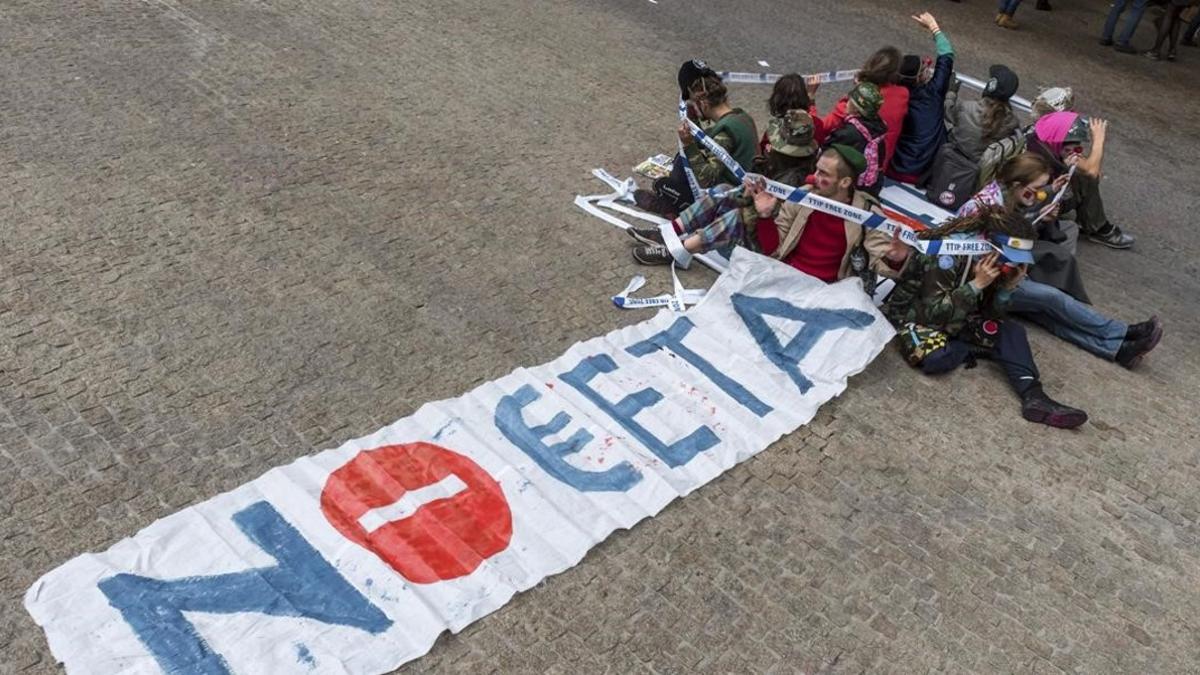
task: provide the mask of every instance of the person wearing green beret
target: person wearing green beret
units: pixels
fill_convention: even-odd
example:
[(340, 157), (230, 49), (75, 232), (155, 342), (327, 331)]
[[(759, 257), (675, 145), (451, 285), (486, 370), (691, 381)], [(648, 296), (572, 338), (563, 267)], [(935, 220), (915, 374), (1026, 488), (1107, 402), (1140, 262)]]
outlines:
[[(740, 245), (763, 252), (827, 283), (853, 276), (879, 275), (896, 278), (902, 270), (907, 253), (905, 245), (878, 230), (867, 230), (855, 221), (791, 201), (783, 202), (766, 191), (764, 183), (750, 176), (735, 195), (716, 197), (705, 195), (673, 220), (670, 229), (632, 227), (627, 232), (642, 243), (633, 250), (634, 259), (642, 264), (661, 265), (682, 262), (679, 258)], [(860, 210), (883, 214), (879, 202), (869, 194), (855, 189), (855, 183), (868, 164), (863, 154), (851, 146), (836, 143), (829, 146), (818, 158), (815, 171), (808, 181), (814, 194), (828, 201), (852, 206)]]

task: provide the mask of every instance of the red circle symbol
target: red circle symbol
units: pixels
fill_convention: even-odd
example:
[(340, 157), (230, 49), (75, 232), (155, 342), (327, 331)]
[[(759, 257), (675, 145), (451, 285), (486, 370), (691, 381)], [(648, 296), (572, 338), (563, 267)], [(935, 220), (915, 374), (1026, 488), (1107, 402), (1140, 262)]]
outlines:
[(365, 450), (329, 475), (319, 501), (326, 518), (343, 536), (375, 553), (405, 578), (415, 583), (430, 583), (462, 577), (474, 571), (486, 559), (508, 548), (512, 532), (511, 513), (500, 485), (473, 460), (442, 447), (423, 441)]

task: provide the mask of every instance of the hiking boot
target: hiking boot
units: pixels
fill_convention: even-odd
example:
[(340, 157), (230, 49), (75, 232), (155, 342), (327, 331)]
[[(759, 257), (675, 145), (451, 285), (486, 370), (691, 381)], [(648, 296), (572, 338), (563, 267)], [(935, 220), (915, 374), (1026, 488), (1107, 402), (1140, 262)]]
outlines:
[(644, 244), (653, 245), (662, 245), (665, 243), (661, 232), (657, 227), (644, 227), (630, 226), (625, 230), (632, 238)]
[(1046, 11), (1052, 11), (1052, 8), (1050, 4), (1049, 0), (1038, 0), (1036, 7), (1037, 10)]
[(651, 244), (653, 245), (644, 245), (635, 247), (632, 252), (634, 259), (639, 263), (645, 265), (668, 265), (673, 263), (674, 259), (669, 250), (665, 245)]
[(641, 189), (637, 189), (634, 193), (634, 200), (637, 207), (645, 211), (670, 219), (673, 219), (678, 216), (675, 205), (668, 200), (649, 190)]
[[(1146, 355), (1157, 346), (1163, 336), (1163, 327), (1161, 321), (1156, 317), (1152, 317), (1149, 321), (1129, 327), (1126, 337), (1114, 358), (1117, 363), (1128, 369), (1132, 369), (1138, 365)], [(1135, 328), (1141, 333), (1138, 337), (1130, 337)], [(1147, 328), (1144, 324), (1151, 324)]]
[(1073, 429), (1085, 423), (1088, 417), (1086, 412), (1059, 403), (1049, 398), (1038, 384), (1030, 388), (1022, 397), (1022, 415), (1026, 420), (1036, 423), (1044, 424), (1056, 428)]
[(1014, 20), (1011, 15), (1001, 14), (997, 19), (997, 25), (1003, 28), (1011, 30), (1015, 30), (1019, 28), (1019, 23)]
[(1122, 44), (1117, 44), (1114, 48), (1115, 51), (1126, 54), (1137, 54), (1138, 50), (1129, 44), (1127, 43), (1120, 43)]
[(1130, 249), (1133, 245), (1136, 239), (1131, 235), (1125, 234), (1119, 227), (1110, 223), (1108, 226), (1088, 235), (1089, 240), (1117, 250)]

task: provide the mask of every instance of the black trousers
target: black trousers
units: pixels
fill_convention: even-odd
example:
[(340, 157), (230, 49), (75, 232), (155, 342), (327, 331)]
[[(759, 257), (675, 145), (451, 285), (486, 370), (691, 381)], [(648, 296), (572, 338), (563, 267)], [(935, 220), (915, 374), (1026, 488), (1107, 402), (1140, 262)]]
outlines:
[(989, 359), (1001, 366), (1015, 392), (1021, 397), (1031, 387), (1039, 383), (1039, 373), (1033, 357), (1024, 326), (1013, 321), (1002, 321), (993, 348), (985, 350), (958, 339), (950, 340), (946, 346), (927, 355), (921, 363), (922, 371), (928, 375), (936, 375), (954, 370), (974, 355)]
[(692, 191), (683, 167), (683, 159), (680, 155), (676, 155), (669, 175), (654, 182), (653, 189), (658, 196), (673, 203), (677, 212), (681, 212), (694, 202), (696, 198)]
[(1109, 225), (1100, 193), (1100, 182), (1098, 178), (1077, 171), (1071, 181), (1071, 196), (1063, 205), (1062, 212), (1075, 211), (1075, 220), (1083, 234), (1107, 233)]

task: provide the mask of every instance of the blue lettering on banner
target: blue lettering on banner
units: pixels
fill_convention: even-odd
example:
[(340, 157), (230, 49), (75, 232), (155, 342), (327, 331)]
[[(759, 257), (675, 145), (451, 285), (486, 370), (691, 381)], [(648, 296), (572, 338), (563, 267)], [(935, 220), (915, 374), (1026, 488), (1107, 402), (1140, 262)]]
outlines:
[(722, 373), (711, 363), (684, 345), (683, 340), (695, 326), (693, 322), (686, 317), (680, 317), (667, 329), (627, 348), (627, 352), (635, 356), (641, 357), (665, 348), (682, 358), (697, 369), (729, 396), (762, 418), (774, 409), (756, 397), (736, 381)]
[(610, 373), (618, 369), (615, 361), (608, 355), (600, 354), (583, 359), (574, 369), (560, 375), (560, 379), (573, 387), (591, 402), (609, 415), (640, 442), (669, 466), (676, 467), (687, 463), (696, 455), (717, 445), (721, 441), (709, 427), (701, 426), (685, 437), (668, 445), (635, 421), (634, 417), (642, 410), (654, 405), (663, 399), (662, 393), (650, 388), (646, 388), (625, 397), (614, 405), (587, 384), (600, 373)]
[[(843, 329), (862, 329), (871, 325), (875, 319), (870, 313), (850, 309), (801, 308), (776, 298), (758, 298), (736, 293), (731, 296), (733, 306), (769, 360), (790, 376), (803, 395), (814, 385), (799, 369), (799, 363), (826, 332)], [(781, 345), (774, 331), (764, 320), (766, 315), (801, 321), (804, 325), (786, 346)]]
[(530, 428), (522, 417), (522, 409), (541, 397), (530, 385), (524, 385), (513, 394), (503, 397), (498, 403), (494, 417), (494, 424), (509, 441), (528, 455), (545, 471), (555, 478), (580, 491), (627, 491), (642, 480), (642, 476), (630, 463), (623, 461), (603, 471), (585, 471), (565, 462), (564, 457), (578, 452), (595, 438), (586, 429), (579, 429), (566, 440), (547, 446), (543, 439), (547, 436), (560, 432), (573, 419), (564, 412), (559, 412), (546, 424)]
[(340, 575), (269, 502), (259, 501), (234, 514), (231, 519), (249, 539), (279, 562), (274, 566), (212, 576), (162, 580), (130, 574), (118, 574), (100, 581), (98, 587), (120, 613), (165, 672), (228, 675), (229, 667), (221, 656), (211, 650), (183, 612), (200, 612), (222, 614), (253, 612), (276, 616), (304, 617), (325, 623), (354, 627), (376, 635), (390, 628), (392, 621)]

